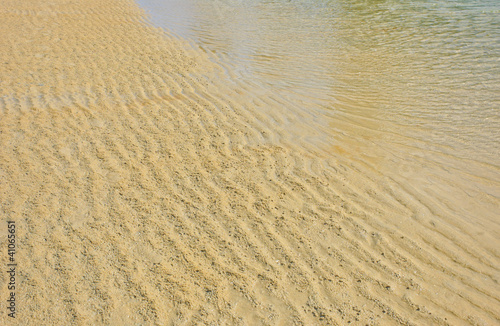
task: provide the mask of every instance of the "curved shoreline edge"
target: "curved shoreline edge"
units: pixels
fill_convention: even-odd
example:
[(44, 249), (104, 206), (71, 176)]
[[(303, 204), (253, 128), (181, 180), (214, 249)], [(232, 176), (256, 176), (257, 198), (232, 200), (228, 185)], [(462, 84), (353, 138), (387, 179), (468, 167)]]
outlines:
[[(445, 204), (420, 198), (417, 192), (336, 152), (314, 147), (306, 140), (320, 133), (322, 127), (288, 100), (262, 88), (232, 79), (202, 51), (198, 51), (147, 23), (145, 14), (133, 1), (89, 0), (74, 2), (56, 0), (51, 2), (19, 0), (0, 3), (0, 161), (0, 265), (7, 266), (8, 221), (16, 222), (17, 298), (18, 314), (14, 320), (0, 310), (0, 324), (105, 325), (159, 324), (292, 325), (458, 325), (493, 325), (500, 320), (499, 240), (482, 225), (471, 226), (451, 216)], [(0, 299), (8, 299), (8, 273), (1, 273)]]

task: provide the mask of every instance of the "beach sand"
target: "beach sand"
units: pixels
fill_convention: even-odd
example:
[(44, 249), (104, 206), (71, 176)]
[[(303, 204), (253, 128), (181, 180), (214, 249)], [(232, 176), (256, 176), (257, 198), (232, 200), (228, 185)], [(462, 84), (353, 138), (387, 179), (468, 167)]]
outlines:
[(150, 25), (144, 12), (132, 1), (91, 0), (73, 1), (8, 0), (0, 2), (0, 266), (7, 271), (7, 221), (16, 221), (16, 319), (9, 317), (7, 308), (9, 273), (0, 273), (0, 325), (481, 325), (498, 325), (500, 320), (499, 251), (498, 222), (470, 223), (448, 217), (443, 204), (420, 201), (393, 180), (351, 161), (344, 148), (325, 145), (321, 125), (312, 114), (293, 109), (294, 103), (266, 89), (234, 78), (205, 52)]

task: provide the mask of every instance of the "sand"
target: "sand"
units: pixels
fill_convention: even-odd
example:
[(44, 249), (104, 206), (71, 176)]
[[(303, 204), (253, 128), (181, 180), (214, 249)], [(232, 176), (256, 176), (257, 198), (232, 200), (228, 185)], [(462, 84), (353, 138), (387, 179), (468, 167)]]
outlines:
[[(464, 325), (500, 325), (500, 246), (498, 221), (491, 217), (482, 224), (453, 218), (445, 204), (418, 197), (418, 185), (404, 185), (351, 159), (344, 148), (330, 145), (319, 115), (301, 111), (297, 104), (263, 87), (239, 79), (205, 52), (149, 24), (146, 15), (133, 1), (89, 0), (20, 0), (0, 2), (0, 266), (7, 271), (8, 221), (16, 221), (16, 318), (8, 317), (9, 274), (0, 274), (0, 325)], [(486, 196), (492, 205), (498, 207), (498, 197)]]

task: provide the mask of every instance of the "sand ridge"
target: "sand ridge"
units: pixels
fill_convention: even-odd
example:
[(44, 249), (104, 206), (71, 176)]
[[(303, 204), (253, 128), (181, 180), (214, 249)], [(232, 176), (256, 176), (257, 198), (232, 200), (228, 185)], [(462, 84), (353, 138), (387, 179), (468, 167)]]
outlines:
[[(3, 1), (0, 8), (0, 72), (0, 237), (2, 245), (0, 264), (6, 266), (6, 220), (16, 220), (18, 231), (18, 316), (14, 322), (1, 310), (0, 323), (22, 325), (218, 325), (455, 325), (460, 324), (491, 325), (498, 324), (500, 306), (498, 238), (477, 243), (478, 231), (434, 216), (446, 216), (448, 210), (419, 199), (412, 190), (338, 153), (313, 145), (323, 126), (294, 102), (257, 85), (232, 78), (204, 52), (149, 25), (143, 12), (132, 1), (20, 1)], [(6, 274), (2, 272), (0, 298), (7, 298)]]

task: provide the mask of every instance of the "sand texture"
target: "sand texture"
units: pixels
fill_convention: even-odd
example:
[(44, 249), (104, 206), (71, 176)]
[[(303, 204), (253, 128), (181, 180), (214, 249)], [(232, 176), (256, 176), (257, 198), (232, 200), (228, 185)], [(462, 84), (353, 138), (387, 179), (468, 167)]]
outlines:
[[(500, 325), (499, 247), (499, 222), (491, 218), (481, 224), (454, 219), (445, 205), (418, 197), (418, 191), (353, 161), (339, 148), (329, 146), (318, 115), (301, 111), (292, 100), (238, 78), (204, 52), (152, 26), (136, 4), (126, 0), (4, 0), (0, 2), (0, 262), (3, 271), (7, 264), (7, 220), (17, 221), (17, 318), (7, 317), (7, 273), (0, 273), (0, 325), (463, 325)], [(487, 197), (491, 205), (498, 207), (498, 197)]]

